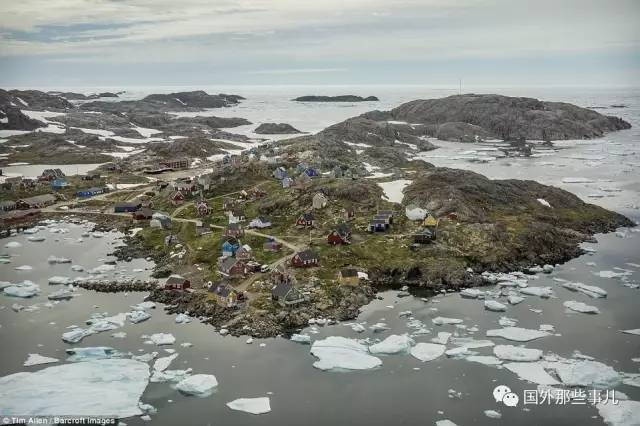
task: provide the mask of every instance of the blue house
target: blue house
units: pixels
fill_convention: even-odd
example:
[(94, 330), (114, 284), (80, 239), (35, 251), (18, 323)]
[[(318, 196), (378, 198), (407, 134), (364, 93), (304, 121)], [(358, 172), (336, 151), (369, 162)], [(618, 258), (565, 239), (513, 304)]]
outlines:
[(97, 187), (93, 187), (91, 188), (83, 189), (76, 192), (76, 196), (81, 197), (92, 197), (92, 196), (104, 193), (104, 188)]
[(285, 168), (283, 167), (278, 167), (273, 173), (273, 175), (276, 179), (281, 180), (287, 177), (287, 172)]
[(316, 169), (310, 167), (306, 169), (305, 168), (304, 173), (309, 177), (315, 177), (319, 176), (319, 174)]
[(222, 256), (229, 257), (233, 257), (239, 248), (239, 244), (233, 242), (235, 241), (232, 240), (228, 240), (223, 243), (222, 248)]
[(65, 180), (61, 179), (56, 179), (52, 181), (51, 184), (52, 189), (57, 190), (65, 188), (69, 186), (69, 185)]
[(286, 176), (288, 177), (284, 177), (281, 181), (283, 189), (284, 188), (289, 188), (293, 182), (293, 181), (290, 177)]

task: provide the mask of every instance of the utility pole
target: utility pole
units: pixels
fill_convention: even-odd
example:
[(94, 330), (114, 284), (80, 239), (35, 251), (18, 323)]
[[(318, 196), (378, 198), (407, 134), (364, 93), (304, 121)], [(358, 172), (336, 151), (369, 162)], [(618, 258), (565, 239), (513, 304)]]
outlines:
[(462, 80), (463, 79), (459, 78), (459, 95), (461, 95), (462, 89)]

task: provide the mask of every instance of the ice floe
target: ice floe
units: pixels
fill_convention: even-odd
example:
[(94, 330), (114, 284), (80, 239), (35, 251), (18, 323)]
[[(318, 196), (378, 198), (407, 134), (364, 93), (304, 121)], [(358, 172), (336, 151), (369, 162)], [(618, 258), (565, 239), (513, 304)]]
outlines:
[(79, 347), (66, 349), (66, 352), (69, 356), (66, 361), (73, 362), (82, 362), (92, 360), (115, 358), (122, 358), (124, 354), (110, 347), (98, 346), (100, 347)]
[(156, 333), (149, 336), (149, 340), (154, 344), (159, 346), (162, 345), (171, 345), (175, 342), (175, 338), (172, 334), (168, 333)]
[(195, 374), (184, 379), (177, 383), (176, 389), (188, 395), (203, 396), (209, 396), (218, 385), (217, 379), (214, 375), (206, 374)]
[(620, 400), (618, 404), (606, 403), (603, 402), (596, 405), (599, 414), (607, 425), (612, 426), (636, 426), (640, 425), (640, 401)]
[(436, 325), (459, 324), (463, 323), (463, 319), (452, 318), (442, 317), (437, 317), (432, 319), (432, 323)]
[(24, 416), (51, 415), (53, 411), (57, 415), (88, 416), (103, 416), (123, 418), (142, 414), (138, 402), (147, 385), (149, 377), (149, 368), (147, 364), (129, 359), (105, 359), (47, 367), (35, 372), (21, 372), (0, 378), (0, 399), (2, 403), (2, 414)]
[(151, 314), (150, 314), (143, 310), (135, 310), (127, 314), (129, 321), (135, 324), (135, 323), (139, 323), (151, 318)]
[(11, 242), (6, 243), (4, 247), (7, 248), (18, 248), (22, 247), (22, 244), (19, 242), (15, 241), (11, 241)]
[(600, 312), (598, 308), (581, 302), (570, 300), (572, 301), (567, 301), (563, 302), (563, 306), (573, 311), (582, 313), (595, 314), (599, 314)]
[(269, 397), (258, 397), (256, 398), (240, 398), (230, 402), (226, 404), (231, 410), (241, 411), (256, 415), (263, 414), (270, 412), (271, 410)]
[(161, 372), (166, 370), (174, 359), (178, 357), (178, 353), (176, 353), (169, 356), (156, 359), (154, 363), (153, 368), (156, 372), (157, 371)]
[(30, 281), (24, 281), (18, 284), (13, 284), (9, 286), (3, 288), (3, 293), (7, 296), (23, 298), (28, 298), (32, 297), (36, 295), (40, 292), (40, 287), (36, 284)]
[(544, 369), (544, 365), (540, 362), (514, 362), (512, 363), (507, 363), (503, 364), (503, 367), (517, 375), (520, 379), (542, 385), (557, 385), (561, 383), (554, 378)]
[(593, 298), (602, 298), (607, 297), (607, 292), (601, 288), (596, 286), (587, 285), (582, 283), (576, 282), (565, 282), (561, 284), (566, 289), (583, 293)]
[(374, 344), (369, 347), (369, 352), (373, 354), (389, 354), (408, 353), (411, 347), (415, 342), (406, 334), (401, 335), (391, 335), (386, 338), (382, 341), (378, 343)]
[(519, 327), (504, 327), (506, 328), (487, 330), (486, 332), (486, 336), (491, 337), (501, 337), (508, 340), (516, 341), (521, 342), (525, 342), (545, 337), (550, 335), (550, 333), (538, 330), (527, 329)]
[(597, 361), (587, 360), (579, 360), (581, 361), (562, 362), (552, 363), (551, 367), (555, 370), (563, 384), (569, 386), (580, 386), (601, 389), (611, 389), (621, 384), (622, 380), (621, 375), (611, 367)]
[(497, 312), (501, 312), (506, 311), (507, 307), (503, 304), (497, 301), (493, 300), (485, 300), (484, 304), (484, 308), (487, 310)]
[(432, 342), (437, 344), (446, 345), (452, 335), (452, 333), (448, 332), (438, 332), (436, 337), (431, 339)]
[(309, 344), (311, 340), (310, 336), (306, 334), (297, 334), (293, 333), (290, 339), (290, 340), (294, 342), (306, 344)]
[(528, 295), (537, 296), (544, 298), (549, 298), (553, 296), (553, 291), (551, 287), (526, 287), (519, 289), (520, 293)]
[(57, 358), (48, 357), (37, 354), (30, 353), (28, 356), (27, 360), (23, 363), (23, 366), (31, 366), (45, 364), (60, 362)]
[(444, 344), (426, 343), (420, 343), (415, 344), (415, 346), (411, 348), (410, 352), (412, 356), (423, 362), (431, 361), (437, 359), (445, 353), (446, 347)]
[(536, 361), (542, 358), (543, 352), (538, 349), (533, 349), (509, 345), (496, 345), (493, 349), (494, 355), (500, 359), (506, 361), (529, 362)]
[(337, 371), (370, 369), (378, 367), (382, 365), (382, 361), (378, 358), (369, 354), (367, 347), (355, 340), (346, 338), (339, 336), (330, 336), (324, 339), (315, 341), (311, 348), (310, 353), (319, 359), (312, 366), (321, 370), (332, 370)]
[(72, 283), (72, 279), (68, 277), (62, 276), (53, 276), (48, 279), (48, 283), (51, 285), (67, 285)]

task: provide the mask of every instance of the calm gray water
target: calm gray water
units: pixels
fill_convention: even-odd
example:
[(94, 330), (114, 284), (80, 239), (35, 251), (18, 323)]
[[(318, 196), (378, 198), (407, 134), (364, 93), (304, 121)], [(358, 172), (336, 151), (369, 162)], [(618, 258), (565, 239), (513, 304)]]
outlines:
[[(346, 373), (315, 370), (308, 346), (277, 338), (246, 344), (246, 338), (222, 337), (210, 327), (196, 322), (178, 324), (158, 306), (150, 320), (139, 324), (126, 324), (120, 331), (128, 333), (125, 339), (112, 338), (110, 331), (90, 336), (75, 346), (107, 346), (134, 353), (163, 350), (143, 344), (142, 335), (169, 331), (178, 339), (173, 347), (180, 354), (170, 368), (193, 368), (194, 373), (214, 374), (220, 383), (216, 393), (206, 398), (185, 397), (165, 383), (149, 384), (141, 399), (159, 409), (149, 423), (135, 417), (126, 419), (126, 424), (253, 425), (312, 424), (401, 425), (432, 424), (437, 420), (449, 419), (462, 426), (471, 424), (538, 425), (603, 424), (596, 410), (589, 405), (531, 406), (512, 408), (496, 405), (491, 392), (497, 384), (505, 384), (518, 394), (537, 385), (522, 381), (505, 369), (443, 357), (424, 364), (409, 355), (382, 356), (383, 365), (379, 369)], [(597, 235), (596, 253), (575, 259), (540, 277), (529, 285), (554, 287), (555, 297), (547, 300), (532, 296), (502, 314), (485, 311), (481, 301), (464, 299), (456, 294), (439, 296), (426, 302), (416, 298), (398, 298), (396, 292), (388, 292), (365, 308), (356, 322), (386, 322), (391, 330), (377, 335), (368, 330), (359, 335), (343, 324), (306, 329), (314, 340), (334, 335), (372, 339), (409, 332), (406, 319), (397, 317), (400, 311), (410, 310), (432, 333), (415, 338), (416, 342), (427, 342), (441, 330), (482, 339), (487, 329), (498, 328), (497, 320), (503, 315), (517, 319), (520, 327), (536, 329), (542, 324), (552, 324), (557, 334), (524, 345), (569, 358), (575, 349), (622, 372), (638, 373), (640, 365), (630, 359), (640, 357), (640, 337), (619, 332), (640, 327), (639, 290), (624, 286), (619, 279), (604, 279), (593, 274), (618, 267), (632, 271), (629, 282), (640, 283), (640, 270), (626, 263), (640, 264), (640, 233), (625, 230), (625, 239), (613, 234)], [(47, 284), (47, 279), (54, 275), (79, 276), (66, 265), (49, 265), (46, 260), (50, 254), (67, 257), (88, 269), (100, 265), (120, 236), (113, 232), (100, 239), (85, 238), (81, 244), (76, 241), (85, 228), (68, 223), (69, 234), (53, 234), (45, 230), (46, 241), (34, 244), (21, 235), (0, 241), (0, 253), (12, 253), (12, 264), (0, 264), (0, 280), (15, 282), (29, 279), (41, 285), (42, 294), (26, 301), (0, 295), (0, 341), (2, 345), (0, 376), (22, 371), (35, 371), (48, 366), (22, 367), (29, 352), (64, 359), (64, 349), (71, 347), (59, 338), (70, 324), (81, 325), (94, 312), (126, 313), (130, 306), (143, 300), (145, 293), (102, 294), (81, 290), (75, 299), (29, 312), (14, 312), (10, 306), (16, 302), (24, 305), (43, 304), (48, 293), (58, 288)], [(493, 92), (528, 95), (589, 105), (627, 103), (631, 108), (609, 111), (632, 121), (634, 128), (594, 143), (578, 144), (550, 157), (524, 160), (514, 167), (513, 160), (498, 160), (488, 165), (453, 159), (458, 151), (474, 147), (446, 143), (441, 156), (431, 161), (473, 169), (493, 177), (517, 176), (562, 186), (591, 202), (615, 209), (639, 221), (638, 124), (640, 99), (636, 92), (608, 91), (533, 90), (496, 88)], [(226, 109), (224, 114), (245, 116), (257, 122), (272, 118), (291, 123), (308, 119), (310, 131), (327, 117), (317, 111), (314, 117), (292, 106), (283, 106), (294, 119), (268, 112), (272, 94), (276, 107), (295, 95), (308, 94), (308, 89), (293, 92), (281, 88), (272, 92), (236, 92), (250, 97), (245, 106), (254, 115)], [(258, 416), (229, 410), (224, 404), (237, 398), (270, 396), (272, 412)], [(553, 277), (599, 286), (608, 292), (607, 299), (594, 299), (561, 288)], [(567, 151), (577, 155), (598, 148), (613, 140), (622, 156), (605, 152), (600, 160), (564, 158)], [(567, 313), (561, 303), (566, 300), (578, 300), (600, 308), (600, 315)], [(461, 318), (468, 327), (478, 327), (474, 335), (451, 326), (432, 326), (430, 319), (437, 316)], [(338, 115), (337, 107), (326, 107), (332, 122), (368, 110), (369, 106), (355, 105)], [(146, 261), (118, 264), (116, 270), (125, 275), (145, 277), (148, 271), (133, 273), (133, 269), (151, 267)], [(394, 97), (368, 88), (348, 92), (377, 95), (384, 99), (406, 100), (410, 93), (403, 91)], [(587, 196), (605, 185), (623, 189), (603, 198)], [(568, 176), (583, 176), (594, 180), (583, 184), (565, 184), (561, 180)], [(616, 388), (638, 402), (640, 389), (624, 385)], [(501, 420), (488, 419), (482, 411), (494, 408), (502, 413)], [(19, 241), (23, 247), (8, 249), (3, 247), (9, 241)], [(33, 271), (21, 272), (13, 269), (24, 264), (33, 266)], [(449, 388), (461, 393), (461, 398), (448, 398)], [(480, 348), (475, 351), (489, 356), (492, 348)], [(493, 337), (495, 344), (518, 344)], [(179, 345), (184, 342), (194, 343), (189, 349)], [(534, 165), (541, 161), (553, 163), (549, 165)], [(442, 96), (425, 91), (424, 96)], [(258, 110), (265, 111), (260, 121)], [(602, 164), (585, 164), (593, 160)]]

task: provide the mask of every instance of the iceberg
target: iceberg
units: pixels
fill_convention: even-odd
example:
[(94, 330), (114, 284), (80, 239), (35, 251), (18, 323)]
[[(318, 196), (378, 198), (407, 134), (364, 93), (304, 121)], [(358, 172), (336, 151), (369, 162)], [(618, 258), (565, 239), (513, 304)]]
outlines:
[(484, 413), (486, 417), (494, 419), (499, 419), (502, 417), (501, 413), (495, 410), (485, 410)]
[(154, 371), (156, 371), (161, 372), (166, 370), (174, 359), (178, 357), (178, 353), (176, 353), (169, 356), (156, 359), (153, 366)]
[(40, 292), (40, 287), (32, 282), (30, 281), (25, 281), (19, 284), (14, 284), (3, 288), (3, 293), (7, 296), (24, 298), (28, 298), (32, 297), (36, 295)]
[(436, 426), (458, 426), (458, 425), (450, 420), (446, 419), (442, 420), (439, 420), (435, 422), (436, 424)]
[(561, 285), (567, 289), (573, 291), (581, 292), (593, 298), (602, 298), (607, 297), (607, 292), (601, 288), (596, 286), (592, 286), (577, 282), (566, 282)]
[(486, 332), (486, 336), (491, 337), (501, 337), (508, 340), (516, 341), (521, 342), (525, 342), (548, 336), (551, 334), (549, 333), (538, 330), (527, 329), (518, 327), (504, 327), (506, 328), (487, 330)]
[(47, 261), (51, 264), (58, 264), (71, 263), (71, 259), (66, 258), (62, 257), (57, 257), (52, 255), (48, 257)]
[(451, 318), (443, 317), (437, 317), (432, 319), (433, 324), (438, 325), (456, 324), (460, 324), (464, 322), (463, 321), (462, 319)]
[(180, 324), (184, 323), (188, 323), (191, 322), (191, 318), (187, 315), (183, 313), (179, 313), (175, 318), (175, 322)]
[(501, 312), (506, 311), (507, 307), (503, 304), (494, 300), (485, 300), (484, 305), (485, 310), (487, 310), (497, 312)]
[(438, 344), (446, 345), (449, 339), (452, 335), (452, 333), (446, 332), (438, 332), (438, 333), (437, 337), (431, 339), (432, 342)]
[(447, 347), (443, 344), (427, 343), (418, 343), (410, 350), (410, 354), (414, 357), (423, 362), (431, 361), (436, 359), (443, 355)]
[(93, 330), (89, 329), (76, 328), (68, 332), (63, 333), (62, 340), (67, 343), (77, 343), (86, 337), (95, 333)]
[(550, 375), (546, 371), (542, 362), (515, 362), (503, 364), (504, 367), (517, 375), (520, 379), (541, 385), (559, 385), (560, 383)]
[(159, 346), (162, 345), (171, 345), (175, 342), (175, 338), (172, 334), (168, 333), (155, 333), (157, 334), (152, 334), (149, 338), (153, 343)]
[(102, 416), (124, 418), (142, 414), (138, 406), (139, 400), (148, 383), (149, 375), (149, 368), (147, 364), (129, 359), (104, 359), (53, 366), (34, 372), (21, 372), (0, 378), (0, 401), (2, 401), (2, 416), (46, 416), (51, 414), (77, 416)]
[(401, 335), (391, 335), (386, 338), (382, 341), (378, 343), (374, 344), (369, 347), (369, 352), (373, 354), (389, 354), (408, 353), (411, 347), (415, 342), (406, 334)]
[(524, 299), (523, 297), (515, 295), (509, 295), (507, 298), (509, 304), (514, 305), (521, 303)]
[(373, 332), (380, 332), (384, 331), (389, 330), (389, 328), (386, 323), (381, 322), (377, 322), (379, 323), (374, 324), (369, 327)]
[(635, 329), (621, 330), (623, 333), (628, 334), (636, 335), (640, 335), (640, 327), (639, 329)]
[(47, 297), (50, 300), (65, 300), (70, 299), (74, 297), (74, 293), (72, 289), (63, 288), (49, 294)]
[(115, 358), (120, 358), (124, 356), (124, 354), (110, 347), (85, 347), (81, 348), (74, 348), (66, 349), (66, 352), (69, 356), (66, 361), (73, 362), (82, 362), (92, 360)]
[(484, 292), (480, 290), (473, 288), (467, 288), (469, 289), (464, 289), (460, 291), (460, 295), (461, 297), (470, 298), (480, 298), (484, 296)]
[(355, 340), (337, 336), (331, 336), (321, 340), (316, 340), (311, 347), (310, 353), (319, 359), (312, 366), (321, 370), (328, 370), (337, 371), (370, 369), (378, 367), (382, 365), (382, 360), (369, 354), (366, 346)]
[(291, 341), (305, 344), (309, 344), (311, 340), (310, 336), (306, 334), (292, 334), (291, 338), (290, 339)]
[(72, 281), (69, 277), (61, 276), (53, 276), (48, 279), (48, 283), (51, 285), (67, 285), (72, 283)]
[(16, 241), (13, 241), (6, 243), (4, 247), (7, 248), (18, 248), (22, 247), (22, 244)]
[(27, 360), (23, 363), (23, 366), (30, 366), (46, 364), (59, 362), (59, 360), (55, 358), (43, 356), (42, 355), (30, 353), (28, 356)]
[(196, 374), (186, 378), (177, 383), (176, 388), (180, 391), (188, 395), (209, 396), (218, 385), (217, 380), (214, 375), (206, 374)]
[(595, 314), (599, 314), (600, 312), (598, 308), (594, 306), (588, 305), (584, 303), (576, 301), (565, 301), (563, 304), (564, 307), (573, 311), (581, 313)]
[(34, 268), (32, 266), (28, 265), (23, 265), (13, 268), (18, 271), (30, 271)]
[(596, 405), (599, 413), (605, 423), (610, 426), (638, 426), (640, 423), (640, 401), (620, 400), (617, 405), (610, 403), (600, 403)]
[(27, 238), (28, 241), (33, 242), (41, 242), (46, 240), (46, 238), (42, 236), (31, 236)]
[(94, 275), (102, 274), (108, 272), (115, 270), (115, 265), (105, 264), (98, 266), (87, 271), (87, 273)]
[(256, 398), (240, 398), (230, 402), (226, 404), (230, 409), (240, 411), (246, 412), (252, 414), (264, 414), (270, 412), (271, 410), (269, 397), (260, 397)]
[(520, 293), (528, 295), (537, 296), (544, 298), (548, 298), (553, 296), (553, 291), (551, 287), (526, 287), (519, 289)]
[(138, 323), (142, 322), (150, 318), (151, 318), (151, 314), (147, 313), (146, 311), (140, 310), (136, 310), (129, 312), (127, 315), (129, 319), (130, 322), (135, 324)]
[(542, 358), (543, 352), (538, 349), (532, 349), (510, 345), (496, 345), (493, 350), (495, 356), (500, 359), (506, 361), (529, 362), (537, 361)]
[(157, 306), (154, 302), (150, 301), (145, 301), (132, 306), (130, 307), (134, 310), (142, 310), (153, 309)]
[(563, 384), (569, 386), (577, 386), (601, 389), (611, 389), (619, 386), (622, 382), (621, 375), (611, 367), (597, 361), (587, 360), (580, 360), (567, 363), (559, 362), (552, 364), (552, 368), (555, 370)]

